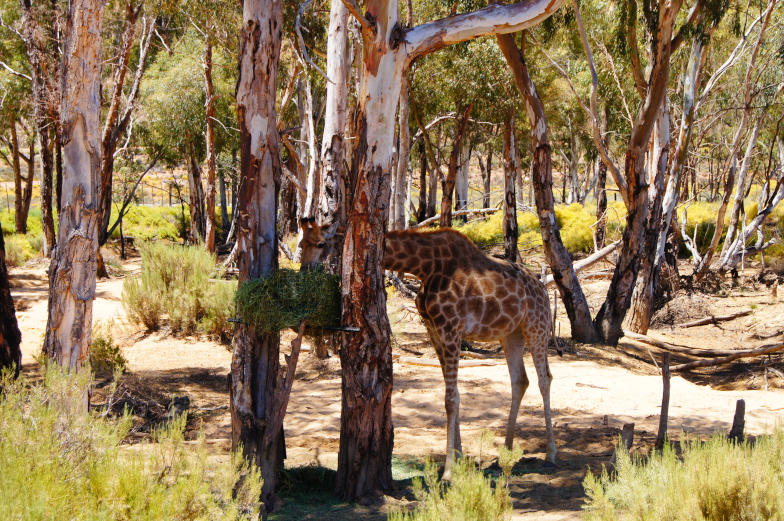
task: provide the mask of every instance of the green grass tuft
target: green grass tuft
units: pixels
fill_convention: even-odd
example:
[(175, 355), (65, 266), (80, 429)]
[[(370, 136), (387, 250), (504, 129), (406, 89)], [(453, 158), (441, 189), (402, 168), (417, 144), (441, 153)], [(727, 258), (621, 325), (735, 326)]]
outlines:
[(489, 478), (468, 458), (460, 458), (455, 461), (452, 472), (452, 480), (448, 484), (439, 482), (436, 463), (429, 461), (425, 464), (424, 479), (417, 477), (413, 479), (413, 492), (419, 503), (416, 509), (410, 512), (396, 511), (389, 513), (388, 521), (501, 521), (507, 519), (512, 509), (511, 500), (503, 479), (494, 482)]

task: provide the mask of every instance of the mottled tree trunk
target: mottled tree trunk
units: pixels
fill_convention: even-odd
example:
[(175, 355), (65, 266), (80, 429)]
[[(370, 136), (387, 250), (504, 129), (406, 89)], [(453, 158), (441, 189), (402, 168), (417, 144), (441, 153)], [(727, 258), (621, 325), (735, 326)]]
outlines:
[(204, 55), (205, 104), (206, 122), (206, 132), (205, 136), (206, 150), (207, 183), (205, 201), (206, 205), (205, 242), (206, 249), (211, 253), (215, 253), (215, 181), (217, 168), (216, 161), (215, 114), (215, 103), (216, 97), (213, 86), (212, 75), (212, 45), (209, 35), (206, 39)]
[(20, 371), (22, 355), (20, 347), (21, 341), (21, 334), (19, 330), (13, 301), (10, 290), (9, 277), (5, 259), (5, 249), (2, 230), (0, 226), (0, 370), (8, 370), (13, 368), (14, 375), (18, 376)]
[(43, 233), (43, 252), (44, 256), (51, 256), (56, 240), (55, 235), (54, 220), (52, 208), (53, 171), (54, 169), (52, 147), (52, 143), (50, 139), (50, 129), (44, 126), (44, 128), (39, 128), (39, 140), (41, 160), (41, 178), (40, 187), (41, 209), (41, 217)]
[(462, 109), (462, 114), (456, 123), (456, 129), (447, 173), (442, 184), (441, 214), (439, 223), (440, 227), (452, 227), (452, 203), (455, 190), (455, 185), (458, 172), (460, 165), (461, 150), (471, 108), (471, 104)]
[[(282, 28), (282, 0), (245, 0), (243, 4), (243, 22), (240, 37), (239, 75), (237, 87), (237, 110), (241, 144), (240, 178), (238, 195), (237, 260), (240, 284), (268, 275), (277, 268), (277, 234), (276, 227), (277, 197), (281, 172), (278, 151), (278, 134), (276, 126), (275, 100)], [(285, 449), (281, 431), (267, 432), (266, 425), (275, 415), (274, 406), (280, 366), (278, 334), (269, 335), (257, 333), (250, 324), (237, 324), (234, 335), (230, 387), (230, 407), (232, 426), (232, 445), (235, 450), (241, 445), (247, 459), (259, 466), (264, 480), (262, 498), (269, 511), (274, 507), (278, 472), (282, 467), (282, 454)]]
[(668, 228), (669, 221), (663, 223), (663, 201), (665, 190), (665, 178), (669, 162), (670, 148), (670, 119), (668, 102), (666, 96), (652, 137), (653, 145), (649, 150), (650, 159), (649, 174), (649, 202), (648, 219), (644, 231), (644, 241), (636, 284), (633, 294), (628, 320), (629, 326), (632, 331), (642, 334), (647, 332), (655, 307), (655, 298), (656, 290), (659, 286), (661, 259), (656, 259), (660, 232)]
[(505, 258), (516, 263), (520, 257), (518, 246), (518, 229), (516, 211), (516, 197), (515, 193), (517, 169), (517, 151), (514, 132), (514, 118), (510, 115), (504, 122), (504, 210), (503, 221)]
[(534, 194), (546, 258), (551, 269), (570, 321), (573, 339), (582, 342), (595, 342), (598, 338), (597, 332), (591, 320), (590, 310), (578, 280), (569, 254), (562, 242), (555, 215), (552, 183), (551, 154), (544, 108), (529, 74), (523, 51), (516, 46), (513, 35), (502, 35), (497, 37), (498, 43), (513, 74), (517, 86), (523, 98), (530, 119), (532, 158), (532, 181), (534, 188)]
[(101, 163), (100, 106), (101, 71), (101, 29), (103, 2), (99, 0), (74, 0), (70, 3), (64, 50), (63, 70), (64, 74), (61, 104), (62, 132), (64, 148), (64, 170), (62, 210), (59, 214), (58, 239), (49, 270), (49, 312), (43, 351), (48, 356), (67, 368), (75, 371), (87, 360), (91, 341), (92, 311), (96, 282), (96, 255), (98, 244), (99, 220), (98, 207)]
[(348, 49), (348, 9), (342, 0), (332, 0), (330, 12), (329, 33), (327, 44), (327, 74), (330, 79), (326, 87), (326, 98), (324, 131), (322, 137), (320, 162), (321, 176), (318, 211), (318, 221), (320, 225), (327, 226), (326, 238), (327, 246), (323, 262), (331, 273), (340, 273), (342, 252), (346, 226), (344, 153), (345, 147), (345, 131), (347, 118), (348, 70), (350, 63)]

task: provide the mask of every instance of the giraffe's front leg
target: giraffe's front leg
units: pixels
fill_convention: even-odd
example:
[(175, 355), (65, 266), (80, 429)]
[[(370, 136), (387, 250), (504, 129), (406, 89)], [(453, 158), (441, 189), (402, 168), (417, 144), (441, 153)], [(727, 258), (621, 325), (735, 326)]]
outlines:
[(460, 398), (457, 380), (459, 357), (459, 341), (445, 341), (442, 365), (445, 381), (445, 406), (447, 417), (447, 447), (444, 473), (441, 479), (446, 480), (451, 480), (451, 470), (456, 453), (462, 453), (460, 431), (459, 412)]

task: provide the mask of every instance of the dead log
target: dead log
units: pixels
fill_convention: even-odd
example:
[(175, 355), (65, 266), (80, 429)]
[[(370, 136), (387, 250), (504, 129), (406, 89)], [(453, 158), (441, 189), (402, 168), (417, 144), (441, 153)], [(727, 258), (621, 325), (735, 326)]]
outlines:
[(784, 350), (784, 342), (781, 343), (765, 345), (751, 350), (739, 351), (731, 355), (725, 357), (708, 360), (699, 360), (672, 367), (670, 371), (677, 372), (691, 370), (696, 368), (716, 366), (726, 364), (740, 358), (750, 357), (773, 353)]
[(669, 402), (670, 394), (670, 352), (665, 352), (662, 359), (662, 375), (663, 383), (662, 402), (660, 416), (659, 427), (655, 447), (658, 450), (662, 450), (667, 436)]
[(742, 443), (744, 440), (745, 414), (745, 402), (742, 398), (736, 401), (736, 408), (731, 429), (728, 435), (728, 439), (737, 443)]
[(712, 316), (713, 315), (692, 321), (676, 325), (675, 327), (686, 328), (694, 327), (709, 324), (715, 324), (724, 321), (728, 321), (748, 315), (752, 313), (752, 309), (727, 315)]
[[(621, 241), (617, 241), (608, 245), (582, 260), (574, 263), (574, 271), (577, 273), (589, 267), (608, 256), (612, 252), (619, 246)], [(554, 283), (554, 279), (553, 275), (547, 275), (544, 280), (545, 284), (548, 285)]]
[[(490, 208), (488, 209), (477, 209), (461, 210), (452, 212), (452, 217), (461, 216), (466, 216), (485, 215), (494, 213), (498, 211), (498, 208)], [(440, 221), (441, 214), (439, 213), (410, 227), (413, 228), (420, 228)]]
[(656, 347), (664, 351), (694, 357), (704, 357), (711, 358), (728, 356), (736, 353), (739, 351), (724, 349), (711, 349), (695, 348), (688, 346), (677, 344), (673, 344), (644, 335), (624, 330), (624, 339), (635, 341)]

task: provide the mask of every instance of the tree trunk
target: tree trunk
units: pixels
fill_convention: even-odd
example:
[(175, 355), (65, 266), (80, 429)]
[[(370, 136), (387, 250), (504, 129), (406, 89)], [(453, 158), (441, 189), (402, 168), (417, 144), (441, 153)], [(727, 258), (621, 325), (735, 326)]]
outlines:
[(327, 44), (327, 74), (330, 79), (326, 87), (325, 118), (321, 147), (321, 176), (318, 217), (319, 224), (328, 228), (324, 238), (328, 244), (323, 261), (329, 271), (336, 274), (340, 272), (343, 245), (346, 225), (344, 152), (345, 148), (344, 135), (347, 117), (348, 69), (350, 65), (348, 49), (348, 10), (342, 0), (332, 0), (330, 12), (329, 33)]
[(226, 173), (218, 176), (221, 219), (222, 236), (226, 236), (228, 234), (230, 223), (228, 212), (226, 180), (225, 181)]
[(577, 278), (570, 256), (563, 244), (555, 217), (551, 163), (551, 152), (547, 131), (547, 124), (544, 108), (528, 71), (523, 51), (516, 46), (513, 35), (502, 35), (497, 37), (498, 43), (513, 74), (517, 86), (523, 98), (530, 119), (532, 158), (532, 179), (537, 210), (546, 258), (550, 266), (570, 321), (573, 339), (580, 342), (596, 342), (598, 338), (597, 332), (591, 320), (590, 310)]
[(41, 206), (41, 216), (43, 232), (43, 252), (44, 256), (51, 256), (54, 249), (56, 240), (52, 207), (53, 159), (52, 148), (52, 144), (50, 140), (50, 129), (45, 126), (43, 128), (39, 127), (39, 138), (42, 168), (41, 173), (41, 184), (40, 188)]
[(119, 59), (113, 74), (113, 92), (104, 123), (102, 138), (102, 152), (100, 209), (101, 227), (99, 235), (99, 245), (103, 245), (109, 238), (107, 231), (110, 224), (113, 180), (114, 158), (118, 142), (129, 126), (145, 67), (155, 26), (155, 21), (151, 22), (149, 28), (141, 36), (139, 57), (133, 81), (125, 103), (125, 110), (120, 114), (128, 65), (133, 47), (137, 21), (142, 5), (141, 4), (126, 3), (126, 14), (125, 27), (119, 53)]
[(354, 179), (343, 258), (342, 285), (342, 324), (359, 327), (360, 334), (345, 335), (341, 350), (342, 384), (341, 436), (336, 487), (339, 494), (350, 500), (375, 494), (392, 486), (391, 459), (393, 440), (391, 416), (392, 364), (389, 321), (386, 313), (382, 266), (385, 226), (388, 221), (394, 137), (394, 126), (387, 124), (399, 97), (403, 74), (413, 60), (447, 45), (490, 34), (512, 32), (530, 27), (547, 17), (559, 7), (559, 2), (538, 0), (506, 6), (490, 6), (471, 13), (458, 15), (417, 26), (407, 31), (401, 31), (397, 0), (365, 0), (366, 14), (355, 12), (355, 17), (362, 26), (362, 66), (357, 97), (356, 141), (350, 178)]
[[(630, 320), (630, 329), (637, 333), (646, 334), (654, 311), (654, 301), (660, 286), (662, 262), (665, 257), (665, 247), (673, 216), (679, 197), (679, 184), (686, 159), (696, 110), (695, 99), (706, 55), (704, 51), (707, 43), (702, 35), (697, 35), (693, 42), (683, 86), (683, 108), (676, 152), (670, 164), (670, 170), (663, 199), (659, 223), (655, 230), (650, 228), (647, 233), (657, 233), (655, 248), (650, 250), (650, 245), (646, 244), (646, 250), (643, 254), (643, 260), (649, 255), (653, 262), (649, 269), (643, 270), (641, 283), (638, 284), (633, 297), (633, 305)], [(669, 147), (669, 129), (666, 130), (667, 136), (662, 135), (662, 128), (658, 128), (658, 134), (661, 144), (656, 148), (664, 155), (664, 146)], [(663, 180), (657, 176), (654, 182), (658, 191)], [(667, 163), (661, 164), (665, 157), (660, 157), (658, 167), (667, 168)], [(654, 204), (651, 211), (655, 214), (658, 210)]]
[[(275, 98), (282, 29), (282, 2), (278, 0), (245, 0), (243, 6), (243, 22), (240, 37), (239, 75), (237, 87), (237, 108), (241, 145), (240, 177), (238, 198), (237, 257), (240, 284), (268, 275), (277, 268), (277, 236), (276, 227), (277, 195), (281, 174), (278, 152), (278, 135), (276, 127)], [(246, 458), (260, 467), (263, 479), (262, 499), (268, 511), (274, 508), (278, 469), (282, 469), (282, 429), (277, 432), (267, 432), (266, 425), (274, 416), (274, 400), (279, 378), (279, 335), (261, 335), (251, 325), (239, 323), (235, 330), (230, 379), (230, 409), (232, 421), (232, 446), (236, 450), (241, 444)]]
[(201, 171), (194, 152), (191, 145), (191, 151), (189, 155), (189, 169), (188, 173), (189, 189), (190, 214), (191, 222), (190, 239), (192, 243), (196, 244), (203, 241), (205, 237), (205, 225), (204, 191), (201, 179)]
[(19, 145), (15, 117), (12, 115), (10, 122), (12, 153), (12, 166), (14, 178), (15, 210), (15, 227), (16, 233), (24, 234), (27, 230), (26, 222), (27, 216), (24, 212), (24, 197), (23, 193)]
[(596, 214), (597, 222), (595, 236), (597, 250), (605, 247), (607, 216), (606, 217), (607, 205), (606, 182), (607, 167), (604, 161), (599, 160), (598, 164), (597, 185), (596, 193), (597, 207)]
[(637, 280), (632, 297), (631, 308), (628, 320), (630, 329), (639, 334), (646, 334), (655, 308), (655, 297), (659, 286), (661, 257), (657, 258), (660, 232), (668, 228), (669, 220), (663, 222), (662, 215), (666, 173), (669, 162), (670, 138), (670, 125), (669, 104), (666, 97), (652, 137), (653, 146), (649, 150), (650, 159), (649, 174), (649, 203), (648, 218), (644, 231), (644, 241)]
[(14, 375), (18, 377), (21, 367), (22, 354), (20, 349), (21, 339), (21, 334), (19, 330), (9, 283), (9, 276), (5, 260), (5, 249), (2, 228), (0, 226), (0, 370), (13, 368)]
[(469, 116), (472, 106), (468, 105), (462, 111), (462, 116), (457, 120), (454, 139), (447, 174), (442, 184), (442, 197), (441, 208), (440, 227), (452, 227), (452, 204), (457, 174), (460, 164), (460, 160), (462, 144)]
[(62, 194), (63, 174), (62, 147), (62, 140), (59, 127), (55, 127), (54, 132), (55, 167), (55, 207), (58, 213), (61, 211)]
[(420, 168), (419, 185), (419, 203), (417, 211), (417, 222), (421, 222), (427, 218), (428, 187), (427, 184), (428, 180), (427, 175), (427, 159), (424, 142), (420, 142), (419, 147)]
[(61, 108), (64, 151), (64, 174), (62, 210), (59, 214), (58, 241), (49, 269), (49, 312), (43, 351), (48, 356), (67, 368), (76, 371), (87, 359), (91, 342), (92, 310), (96, 284), (96, 258), (99, 224), (98, 205), (101, 161), (100, 110), (101, 66), (101, 28), (103, 4), (100, 0), (71, 0), (64, 49), (62, 103)]
[(511, 115), (504, 120), (504, 210), (503, 221), (505, 258), (512, 262), (517, 262), (520, 257), (518, 246), (518, 229), (516, 211), (516, 197), (515, 193), (517, 168), (517, 151), (514, 133), (514, 119)]
[(206, 213), (205, 246), (210, 253), (215, 253), (215, 180), (217, 167), (216, 163), (215, 122), (215, 103), (216, 97), (213, 86), (212, 75), (212, 44), (208, 35), (205, 42), (204, 60), (206, 131), (205, 139), (207, 155), (206, 159), (207, 173), (206, 202)]
[(393, 196), (392, 223), (392, 229), (402, 230), (406, 228), (405, 215), (405, 208), (406, 190), (410, 157), (410, 143), (409, 120), (410, 113), (409, 94), (409, 86), (407, 76), (404, 76), (399, 99), (399, 141), (397, 161), (395, 172), (395, 180), (394, 184), (395, 188)]
[[(50, 127), (56, 123), (51, 116), (53, 99), (58, 98), (56, 88), (56, 60), (51, 56), (57, 50), (52, 48), (52, 44), (58, 39), (50, 33), (54, 30), (54, 11), (58, 6), (35, 8), (30, 0), (22, 0), (22, 36), (31, 70), (33, 112), (40, 143), (42, 168), (41, 181), (41, 216), (43, 232), (43, 256), (50, 256), (55, 243), (54, 223), (52, 213), (52, 192), (53, 160), (50, 139)], [(47, 19), (38, 21), (41, 14)], [(31, 165), (33, 160), (31, 155)]]
[[(455, 186), (455, 203), (454, 208), (456, 211), (468, 209), (468, 186), (469, 164), (473, 146), (466, 143), (464, 138), (461, 148), (460, 156)], [(460, 217), (459, 220), (465, 223), (465, 217)], [(519, 159), (515, 164), (519, 167)]]
[(489, 143), (486, 148), (488, 148), (485, 166), (483, 173), (483, 208), (486, 209), (490, 208), (491, 192), (492, 159), (493, 151), (492, 147)]

